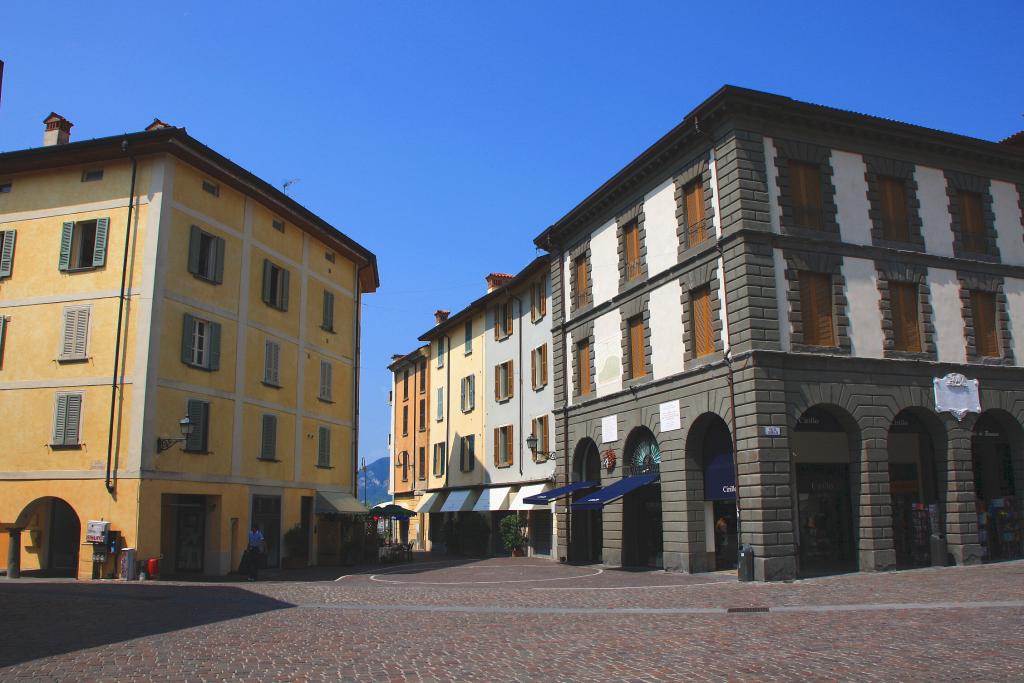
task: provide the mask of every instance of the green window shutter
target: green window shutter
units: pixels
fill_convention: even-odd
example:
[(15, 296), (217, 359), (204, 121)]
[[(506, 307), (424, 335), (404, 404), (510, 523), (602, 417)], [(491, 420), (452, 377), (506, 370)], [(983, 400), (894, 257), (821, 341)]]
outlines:
[(53, 432), (51, 441), (52, 445), (64, 445), (65, 435), (65, 428), (67, 417), (67, 395), (57, 395), (55, 403), (53, 427)]
[(261, 453), (260, 458), (270, 460), (276, 459), (276, 416), (265, 413), (262, 417), (262, 434)]
[(273, 292), (271, 292), (271, 281), (272, 265), (269, 260), (265, 259), (263, 263), (263, 271), (262, 298), (263, 302), (269, 305), (273, 305)]
[(96, 229), (92, 264), (94, 268), (104, 266), (108, 240), (109, 218), (99, 218), (96, 222)]
[(7, 322), (7, 318), (3, 316), (0, 316), (0, 368), (4, 367), (3, 366), (3, 357), (4, 351), (6, 330)]
[(464, 411), (468, 410), (467, 397), (467, 380), (464, 378), (460, 385), (460, 406), (462, 409)]
[(288, 311), (289, 287), (289, 279), (290, 275), (288, 269), (281, 269), (279, 281), (280, 282), (279, 307), (282, 311)]
[(74, 342), (75, 328), (77, 320), (77, 312), (73, 309), (65, 309), (63, 312), (63, 323), (61, 353), (61, 358), (68, 358), (72, 356), (74, 352)]
[(15, 229), (1, 232), (2, 240), (0, 244), (0, 277), (10, 277), (12, 273), (16, 233)]
[(75, 311), (75, 318), (73, 348), (72, 352), (73, 356), (80, 358), (86, 357), (90, 310), (87, 308), (80, 308)]
[(68, 270), (70, 266), (71, 248), (75, 224), (72, 222), (64, 222), (62, 226), (62, 233), (60, 246), (59, 265), (59, 270), (64, 271)]
[(181, 345), (181, 359), (184, 364), (192, 364), (192, 339), (195, 320), (194, 316), (186, 313), (183, 318), (183, 325)]
[(210, 370), (219, 370), (220, 349), (221, 327), (220, 323), (212, 322), (208, 322), (209, 336), (208, 342), (209, 350), (209, 355), (207, 367)]
[(322, 467), (327, 467), (330, 463), (330, 428), (322, 426), (319, 429), (318, 452), (318, 465)]
[(332, 396), (332, 365), (327, 361), (321, 360), (320, 371), (320, 398), (327, 400), (331, 400)]
[(225, 240), (219, 237), (214, 239), (214, 267), (213, 280), (218, 284), (223, 282), (224, 257), (225, 251)]
[(186, 439), (185, 450), (191, 452), (206, 452), (208, 448), (208, 429), (209, 405), (206, 401), (191, 400), (187, 401), (187, 415), (193, 427), (193, 431)]
[(191, 274), (199, 276), (202, 275), (199, 270), (200, 254), (202, 239), (202, 231), (198, 226), (192, 225), (190, 231), (190, 235), (188, 259), (188, 269)]
[(331, 331), (334, 329), (333, 318), (334, 320), (334, 296), (332, 292), (324, 291), (323, 308), (323, 329)]
[(70, 394), (66, 396), (66, 420), (64, 430), (64, 445), (78, 445), (80, 442), (80, 432), (79, 434), (81, 416), (82, 398), (82, 394)]
[(475, 408), (475, 375), (471, 375), (469, 378), (469, 385), (470, 395), (469, 400), (471, 409)]
[(273, 383), (272, 366), (272, 351), (273, 343), (268, 339), (265, 343), (264, 382)]

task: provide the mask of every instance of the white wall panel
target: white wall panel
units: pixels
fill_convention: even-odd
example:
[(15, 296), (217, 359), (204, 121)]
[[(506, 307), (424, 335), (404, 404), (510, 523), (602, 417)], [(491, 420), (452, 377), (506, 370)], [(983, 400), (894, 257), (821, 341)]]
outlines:
[(675, 191), (674, 181), (670, 178), (649, 193), (644, 200), (644, 226), (646, 245), (646, 260), (649, 276), (653, 276), (671, 267), (677, 262), (678, 244)]
[(935, 339), (938, 362), (966, 363), (966, 343), (964, 335), (964, 324), (960, 294), (960, 286), (955, 271), (943, 269), (929, 268), (928, 279), (933, 311), (933, 319), (935, 330)]
[(684, 370), (685, 342), (681, 300), (682, 289), (678, 280), (673, 280), (651, 291), (649, 302), (653, 376), (658, 379), (680, 373)]
[(1024, 366), (1024, 280), (1016, 278), (1004, 278), (1004, 289), (1007, 299), (1014, 356), (1014, 365)]
[(923, 225), (922, 229), (927, 253), (948, 256), (953, 256), (953, 236), (950, 222), (949, 199), (946, 193), (947, 184), (943, 171), (936, 169), (917, 165), (915, 169), (915, 179), (918, 185), (917, 196), (920, 206), (920, 215)]
[(866, 245), (872, 244), (871, 236), (870, 205), (867, 198), (868, 187), (865, 177), (866, 168), (862, 156), (833, 149), (831, 161), (838, 221), (842, 240), (848, 243)]
[(622, 389), (622, 346), (621, 315), (617, 308), (594, 320), (596, 387), (598, 397), (618, 392)]
[(849, 331), (852, 355), (859, 357), (882, 358), (884, 340), (877, 274), (873, 260), (845, 257), (843, 264), (843, 273), (846, 281), (848, 318), (850, 322)]
[(618, 247), (615, 221), (613, 220), (601, 227), (592, 234), (590, 244), (593, 305), (597, 306), (615, 296), (618, 292), (619, 277), (618, 260)]
[(1022, 219), (1019, 194), (1015, 185), (1000, 181), (992, 181), (990, 185), (990, 191), (992, 195), (998, 246), (1001, 262), (1016, 265), (1024, 265), (1024, 228), (1022, 228)]

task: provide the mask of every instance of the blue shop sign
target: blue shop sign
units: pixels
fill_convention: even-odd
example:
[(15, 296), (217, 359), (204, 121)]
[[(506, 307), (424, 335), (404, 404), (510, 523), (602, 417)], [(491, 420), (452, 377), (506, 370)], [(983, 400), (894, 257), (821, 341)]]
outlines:
[(733, 500), (736, 496), (736, 486), (732, 452), (722, 452), (711, 457), (705, 469), (704, 477), (705, 499), (710, 501), (719, 500)]

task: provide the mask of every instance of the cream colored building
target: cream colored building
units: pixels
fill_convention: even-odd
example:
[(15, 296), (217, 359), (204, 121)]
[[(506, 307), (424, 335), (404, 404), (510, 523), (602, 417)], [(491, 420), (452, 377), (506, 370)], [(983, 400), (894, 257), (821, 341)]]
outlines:
[[(223, 574), (238, 565), (250, 525), (258, 524), (267, 536), (269, 565), (337, 562), (345, 558), (348, 514), (359, 508), (353, 497), (357, 457), (359, 318), (361, 296), (379, 285), (374, 255), (287, 196), (177, 128), (156, 121), (144, 132), (69, 143), (71, 123), (55, 114), (48, 117), (44, 147), (0, 154), (0, 413), (16, 428), (6, 434), (0, 456), (0, 522), (13, 567), (90, 577), (114, 572), (113, 556), (94, 564), (103, 547), (84, 544), (87, 521), (102, 520), (140, 559), (161, 558), (163, 574)], [(158, 439), (180, 438), (185, 416), (193, 429), (187, 440), (158, 445)]]

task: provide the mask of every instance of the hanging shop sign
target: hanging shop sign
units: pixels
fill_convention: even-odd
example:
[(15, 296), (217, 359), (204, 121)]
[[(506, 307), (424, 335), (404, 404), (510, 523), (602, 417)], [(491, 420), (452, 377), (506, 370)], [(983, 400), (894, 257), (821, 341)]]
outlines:
[(950, 412), (960, 421), (969, 413), (980, 413), (979, 381), (975, 379), (970, 380), (960, 373), (950, 373), (943, 377), (933, 379), (935, 404), (937, 412)]

